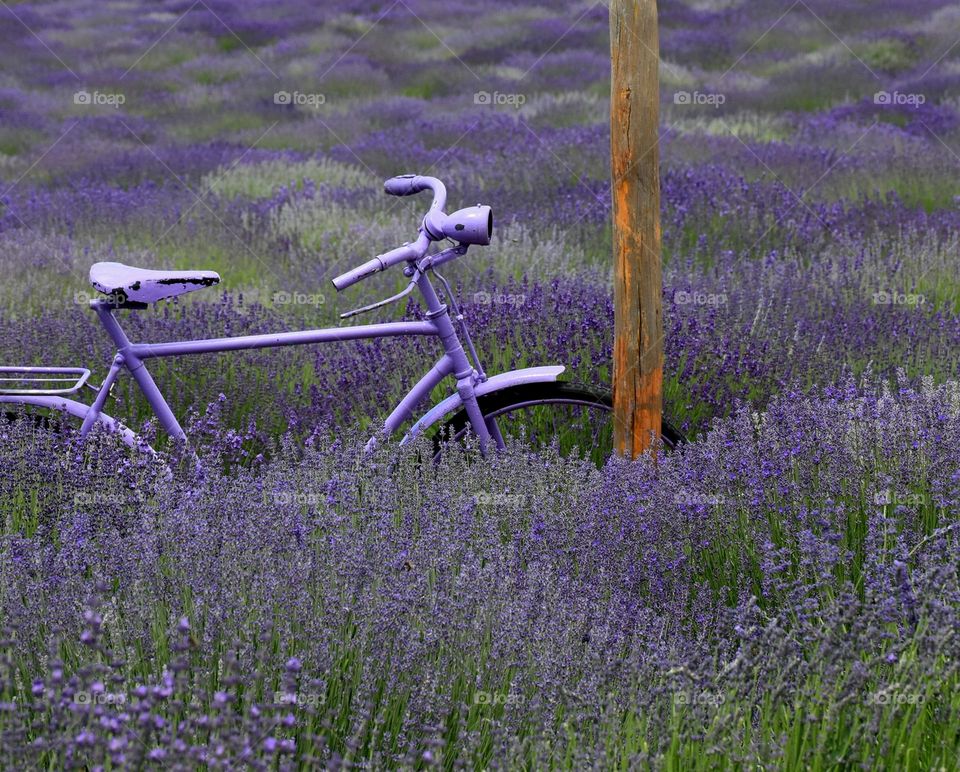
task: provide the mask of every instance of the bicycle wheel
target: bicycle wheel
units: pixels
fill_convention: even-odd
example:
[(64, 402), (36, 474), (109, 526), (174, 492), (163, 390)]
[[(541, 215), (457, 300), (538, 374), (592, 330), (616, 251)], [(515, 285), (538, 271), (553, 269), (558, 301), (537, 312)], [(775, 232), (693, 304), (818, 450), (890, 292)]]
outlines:
[[(478, 398), (478, 402), (484, 416), (495, 418), (505, 441), (522, 440), (536, 450), (557, 445), (561, 456), (575, 455), (590, 459), (600, 466), (613, 452), (612, 396), (609, 391), (598, 390), (565, 382), (551, 382), (520, 385)], [(465, 410), (461, 410), (446, 422), (435, 438), (435, 449), (439, 452), (444, 441), (462, 441), (472, 429)], [(665, 449), (672, 449), (685, 438), (664, 419), (662, 434)]]

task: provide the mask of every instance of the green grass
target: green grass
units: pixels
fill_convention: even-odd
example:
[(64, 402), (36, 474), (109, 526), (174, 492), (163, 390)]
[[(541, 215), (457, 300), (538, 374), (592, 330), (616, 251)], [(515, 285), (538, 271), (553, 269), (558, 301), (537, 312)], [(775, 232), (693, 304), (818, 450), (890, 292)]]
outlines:
[(323, 158), (297, 162), (280, 160), (254, 164), (242, 164), (225, 167), (203, 177), (201, 188), (227, 199), (241, 197), (254, 199), (271, 197), (280, 186), (302, 188), (305, 180), (341, 188), (377, 190), (383, 182), (361, 168)]
[(853, 174), (827, 178), (817, 188), (818, 198), (838, 200), (842, 199), (855, 202), (871, 198), (883, 198), (893, 192), (907, 207), (919, 207), (928, 213), (955, 206), (960, 173), (955, 165), (947, 163), (935, 173), (928, 168), (919, 168), (905, 155), (892, 151), (885, 169), (880, 170), (858, 171)]
[[(905, 70), (914, 65), (918, 58), (916, 53), (903, 41), (895, 39), (884, 39), (869, 43), (854, 46), (854, 51), (865, 64), (873, 69), (891, 73)], [(924, 45), (919, 43), (918, 48)]]
[(239, 133), (251, 131), (262, 133), (266, 131), (274, 121), (267, 116), (255, 115), (221, 105), (217, 110), (211, 110), (207, 107), (188, 111), (182, 111), (168, 121), (168, 129), (171, 136), (178, 141), (186, 143), (202, 143), (232, 139)]
[(34, 145), (34, 139), (32, 135), (26, 132), (15, 130), (0, 131), (0, 154), (11, 157), (16, 157), (27, 152)]

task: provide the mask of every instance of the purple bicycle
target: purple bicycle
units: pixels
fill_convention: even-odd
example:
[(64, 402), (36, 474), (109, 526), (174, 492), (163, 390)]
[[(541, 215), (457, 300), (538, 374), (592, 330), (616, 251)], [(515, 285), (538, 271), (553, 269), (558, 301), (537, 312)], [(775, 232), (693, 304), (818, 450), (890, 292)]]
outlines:
[[(147, 308), (150, 303), (218, 284), (220, 277), (213, 271), (156, 271), (110, 262), (95, 263), (90, 270), (90, 283), (105, 296), (89, 303), (118, 350), (100, 387), (89, 385), (90, 370), (82, 367), (0, 367), (0, 402), (60, 411), (80, 422), (81, 438), (98, 424), (118, 433), (129, 446), (142, 446), (134, 432), (102, 411), (117, 377), (124, 371), (133, 377), (168, 436), (186, 442), (186, 435), (145, 365), (155, 358), (402, 336), (438, 337), (444, 353), (390, 413), (379, 432), (369, 440), (368, 448), (412, 421), (400, 444), (431, 431), (439, 448), (442, 441), (459, 441), (472, 432), (483, 451), (492, 446), (503, 448), (509, 437), (521, 437), (536, 445), (559, 444), (561, 452), (587, 454), (599, 461), (612, 450), (611, 402), (610, 393), (558, 380), (565, 369), (562, 365), (526, 368), (493, 375), (485, 373), (468, 331), (465, 317), (439, 268), (465, 255), (471, 245), (488, 245), (494, 228), (491, 207), (480, 205), (445, 214), (446, 188), (439, 179), (411, 174), (392, 178), (384, 184), (387, 194), (406, 197), (430, 189), (434, 199), (420, 226), (417, 240), (385, 253), (333, 279), (338, 292), (392, 266), (402, 265), (409, 283), (401, 293), (340, 316), (348, 318), (386, 306), (419, 291), (427, 311), (422, 320), (315, 329), (302, 331), (150, 344), (130, 342), (116, 317), (117, 310)], [(439, 383), (448, 378), (455, 380), (455, 392), (414, 420), (416, 409)], [(86, 386), (96, 392), (91, 404), (66, 397)], [(664, 423), (665, 446), (674, 446), (680, 436)], [(454, 245), (429, 255), (432, 243), (450, 240)], [(433, 283), (434, 276), (439, 283), (444, 301)]]

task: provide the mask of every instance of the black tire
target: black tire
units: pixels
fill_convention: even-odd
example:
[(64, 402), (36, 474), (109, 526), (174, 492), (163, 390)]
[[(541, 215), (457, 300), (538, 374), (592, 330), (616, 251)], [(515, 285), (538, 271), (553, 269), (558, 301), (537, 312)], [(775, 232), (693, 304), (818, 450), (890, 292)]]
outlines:
[[(577, 449), (582, 457), (588, 455), (597, 463), (601, 465), (612, 452), (612, 396), (609, 391), (590, 388), (567, 382), (551, 382), (520, 385), (480, 397), (478, 403), (484, 416), (495, 416), (505, 438), (517, 435), (502, 420), (510, 414), (525, 413), (528, 419), (518, 427), (535, 447), (559, 442), (561, 454)], [(461, 410), (447, 421), (434, 438), (436, 452), (440, 452), (444, 442), (460, 441), (469, 433), (470, 425), (466, 412)], [(670, 451), (686, 439), (664, 418), (662, 433), (664, 447)], [(542, 436), (537, 436), (536, 423), (553, 407), (563, 425), (563, 431), (558, 431), (558, 423), (541, 427)], [(592, 442), (589, 453), (585, 453), (587, 441)], [(567, 431), (573, 429), (570, 437), (563, 436)], [(558, 408), (568, 411), (565, 418)]]

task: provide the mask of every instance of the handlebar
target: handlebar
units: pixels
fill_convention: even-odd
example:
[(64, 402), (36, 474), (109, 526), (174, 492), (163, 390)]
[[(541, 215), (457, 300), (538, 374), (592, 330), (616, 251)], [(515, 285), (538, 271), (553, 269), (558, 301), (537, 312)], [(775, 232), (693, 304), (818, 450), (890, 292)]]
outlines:
[(421, 179), (417, 175), (411, 174), (407, 174), (394, 177), (386, 181), (384, 185), (386, 194), (397, 196), (406, 196), (418, 193), (425, 189)]
[(446, 188), (440, 179), (412, 174), (405, 174), (388, 179), (384, 184), (385, 192), (390, 195), (401, 197), (413, 195), (428, 189), (432, 190), (434, 194), (434, 199), (429, 209), (442, 211), (446, 204)]
[(355, 268), (333, 279), (332, 282), (338, 291), (345, 289), (376, 273), (403, 262), (410, 260), (417, 260), (425, 254), (430, 242), (426, 234), (422, 233), (416, 242), (400, 247), (378, 256)]
[(338, 291), (345, 289), (374, 274), (400, 263), (420, 260), (427, 252), (431, 242), (450, 238), (464, 245), (473, 244), (489, 244), (493, 223), (490, 207), (480, 206), (462, 210), (449, 216), (444, 213), (447, 194), (444, 184), (435, 177), (407, 174), (394, 177), (384, 183), (386, 194), (404, 197), (428, 190), (433, 191), (433, 200), (429, 210), (422, 222), (418, 239), (414, 242), (382, 254), (331, 280)]

